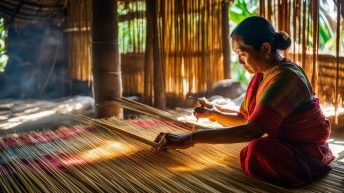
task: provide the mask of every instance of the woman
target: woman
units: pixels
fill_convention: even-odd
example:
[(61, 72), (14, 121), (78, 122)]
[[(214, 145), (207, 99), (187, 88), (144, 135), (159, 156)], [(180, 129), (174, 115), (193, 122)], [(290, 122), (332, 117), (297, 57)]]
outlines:
[(324, 116), (319, 106), (319, 101), (314, 95), (310, 84), (303, 70), (291, 61), (279, 55), (278, 50), (285, 50), (290, 46), (291, 41), (287, 34), (283, 32), (276, 33), (271, 24), (262, 17), (249, 17), (240, 23), (231, 34), (233, 50), (238, 54), (239, 62), (246, 70), (254, 75), (249, 85), (239, 113), (235, 115), (230, 115), (202, 107), (195, 108), (194, 115), (198, 117), (206, 117), (227, 124), (233, 125), (233, 127), (210, 130), (200, 130), (190, 134), (178, 135), (167, 133), (162, 133), (157, 136), (158, 150), (173, 149), (186, 149), (198, 143), (207, 143), (211, 144), (244, 142), (249, 141), (248, 145), (240, 152), (240, 159), (242, 167), (246, 174), (272, 183), (288, 186), (300, 186), (328, 173), (331, 169), (328, 165), (334, 158), (326, 142), (330, 134), (330, 125)]

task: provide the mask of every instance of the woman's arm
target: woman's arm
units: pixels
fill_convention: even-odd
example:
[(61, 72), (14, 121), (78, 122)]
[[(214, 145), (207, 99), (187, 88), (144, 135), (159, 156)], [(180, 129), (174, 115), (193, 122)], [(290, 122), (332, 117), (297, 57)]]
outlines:
[(247, 123), (247, 120), (239, 113), (226, 113), (215, 110), (215, 108), (210, 109), (203, 107), (198, 107), (194, 109), (194, 114), (196, 118), (207, 118), (212, 121), (216, 121), (222, 124), (223, 125), (230, 126), (234, 126), (243, 125)]
[(178, 134), (162, 133), (158, 135), (155, 141), (157, 144), (157, 150), (159, 151), (167, 149), (185, 149), (190, 147), (198, 143), (218, 144), (233, 143), (247, 142), (251, 139), (257, 138), (263, 135), (264, 131), (252, 123), (246, 124), (233, 127), (217, 129), (207, 129), (201, 130), (188, 134)]
[(249, 123), (248, 124), (225, 128), (213, 129), (206, 129), (197, 131), (192, 133), (192, 142), (193, 144), (202, 143), (214, 144), (235, 143), (246, 142), (252, 139), (257, 138), (263, 135), (264, 133), (260, 128), (253, 124)]
[(212, 121), (216, 121), (222, 124), (222, 125), (233, 126), (243, 125), (247, 123), (247, 120), (239, 113), (226, 113), (217, 111), (213, 111), (209, 117), (210, 120)]

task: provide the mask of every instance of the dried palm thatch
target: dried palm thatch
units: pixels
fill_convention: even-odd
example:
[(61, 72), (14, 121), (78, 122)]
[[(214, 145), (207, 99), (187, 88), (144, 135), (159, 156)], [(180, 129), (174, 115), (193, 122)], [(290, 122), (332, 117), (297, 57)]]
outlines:
[(43, 0), (45, 1), (29, 0), (24, 1), (18, 0), (0, 0), (0, 15), (6, 19), (6, 25), (9, 26), (22, 27), (28, 24), (32, 24), (44, 26), (45, 25), (49, 25), (62, 26), (65, 21), (65, 14), (66, 4), (65, 6), (66, 1), (62, 0)]

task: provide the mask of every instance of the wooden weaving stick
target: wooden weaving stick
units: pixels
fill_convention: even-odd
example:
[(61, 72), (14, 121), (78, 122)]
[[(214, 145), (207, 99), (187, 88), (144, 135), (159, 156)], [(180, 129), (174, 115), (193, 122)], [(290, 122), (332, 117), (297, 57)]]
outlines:
[(199, 124), (191, 121), (185, 120), (187, 121), (180, 121), (177, 119), (178, 115), (176, 114), (164, 111), (138, 102), (124, 98), (125, 97), (119, 98), (110, 97), (115, 101), (112, 101), (123, 108), (126, 108), (134, 111), (160, 119), (171, 121), (174, 123), (187, 130), (192, 131), (198, 130), (198, 128), (201, 128), (206, 129), (205, 125)]

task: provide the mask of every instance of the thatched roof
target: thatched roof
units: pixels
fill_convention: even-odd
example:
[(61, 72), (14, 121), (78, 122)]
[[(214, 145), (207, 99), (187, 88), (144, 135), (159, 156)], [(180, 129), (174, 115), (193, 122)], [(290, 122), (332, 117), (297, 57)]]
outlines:
[(66, 8), (65, 3), (67, 1), (61, 0), (4, 0), (0, 0), (0, 16), (5, 18), (8, 25), (21, 25), (30, 23), (41, 24), (46, 24), (55, 25), (59, 26), (63, 24), (66, 16)]
[[(14, 25), (19, 26), (25, 24), (37, 24), (44, 25), (46, 24), (59, 26), (63, 25), (66, 20), (67, 12), (67, 6), (71, 4), (88, 3), (91, 1), (89, 0), (84, 1), (76, 0), (0, 0), (0, 17), (4, 17), (8, 23), (8, 26)], [(130, 12), (124, 15), (119, 15), (119, 21), (134, 19), (132, 18), (141, 18), (145, 17), (145, 12), (141, 11), (134, 12)], [(134, 0), (118, 0), (119, 3), (127, 3)]]

